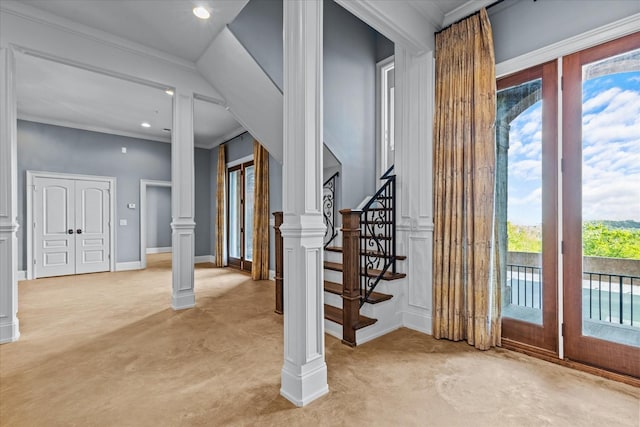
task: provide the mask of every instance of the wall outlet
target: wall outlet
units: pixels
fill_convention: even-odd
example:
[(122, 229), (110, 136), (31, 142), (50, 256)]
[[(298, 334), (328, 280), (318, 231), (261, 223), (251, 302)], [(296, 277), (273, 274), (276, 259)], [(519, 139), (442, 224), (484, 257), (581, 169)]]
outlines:
[(129, 209), (135, 209), (136, 207), (135, 203), (130, 203), (127, 205)]
[(127, 226), (127, 220), (125, 219), (120, 219), (119, 221), (119, 225), (122, 226)]
[(121, 150), (123, 154), (126, 154), (127, 152), (127, 147), (122, 147)]

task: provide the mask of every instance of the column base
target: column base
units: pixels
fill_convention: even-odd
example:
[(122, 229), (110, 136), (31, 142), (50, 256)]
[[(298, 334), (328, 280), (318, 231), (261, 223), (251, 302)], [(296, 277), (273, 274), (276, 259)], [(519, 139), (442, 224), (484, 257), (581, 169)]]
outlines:
[(195, 306), (195, 295), (192, 291), (188, 293), (182, 293), (179, 295), (172, 295), (172, 307), (175, 311), (192, 308)]
[(288, 400), (298, 407), (304, 406), (328, 393), (329, 390), (327, 382), (327, 367), (324, 361), (312, 370), (306, 373), (303, 366), (302, 373), (297, 373), (285, 362), (281, 375), (281, 385), (280, 394)]
[(19, 321), (20, 320), (16, 319), (12, 322), (4, 323), (0, 324), (0, 344), (8, 343), (17, 341), (20, 337), (19, 326)]

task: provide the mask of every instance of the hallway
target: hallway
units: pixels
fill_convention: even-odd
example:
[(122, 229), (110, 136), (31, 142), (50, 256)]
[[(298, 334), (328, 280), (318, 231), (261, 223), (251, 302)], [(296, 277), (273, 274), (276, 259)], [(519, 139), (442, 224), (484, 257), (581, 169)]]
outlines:
[(0, 346), (0, 426), (116, 425), (155, 426), (204, 425), (461, 425), (603, 425), (638, 426), (640, 390), (502, 349), (480, 352), (465, 344), (440, 341), (404, 328), (352, 350), (332, 337), (326, 336), (330, 394), (299, 410), (279, 395), (282, 360), (282, 318), (273, 312), (273, 282), (253, 282), (247, 275), (228, 269), (216, 269), (200, 263), (195, 270), (196, 308), (175, 312), (169, 307), (171, 296), (170, 254), (150, 255), (148, 270), (61, 277), (19, 283), (21, 334), (19, 342)]

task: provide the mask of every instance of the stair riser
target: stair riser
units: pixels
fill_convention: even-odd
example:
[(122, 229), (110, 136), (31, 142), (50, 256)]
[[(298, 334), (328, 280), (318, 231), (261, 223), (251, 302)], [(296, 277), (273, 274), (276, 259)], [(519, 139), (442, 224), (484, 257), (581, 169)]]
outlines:
[(343, 305), (342, 296), (338, 295), (324, 291), (324, 300), (325, 304), (340, 308), (342, 309)]
[(326, 261), (338, 263), (342, 263), (342, 253), (338, 252), (330, 251), (324, 251), (324, 260)]
[(334, 271), (335, 270), (324, 269), (324, 280), (326, 280), (338, 283), (343, 283), (342, 280), (342, 272)]

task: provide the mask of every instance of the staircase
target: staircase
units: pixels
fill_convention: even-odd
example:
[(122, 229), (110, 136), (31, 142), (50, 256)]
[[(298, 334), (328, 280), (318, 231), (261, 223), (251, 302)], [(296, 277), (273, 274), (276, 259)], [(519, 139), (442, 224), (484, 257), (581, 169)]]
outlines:
[[(393, 296), (400, 294), (400, 288), (393, 283), (407, 276), (397, 271), (397, 262), (405, 260), (405, 256), (395, 254), (395, 177), (392, 173), (393, 166), (380, 178), (385, 182), (360, 210), (347, 209), (340, 211), (342, 218), (341, 234), (337, 232), (334, 200), (337, 175), (334, 175), (325, 182), (323, 201), (323, 212), (327, 228), (325, 239), (324, 284), (325, 298), (324, 311), (326, 332), (341, 339), (344, 344), (355, 347), (358, 342), (362, 343), (396, 329), (400, 322), (397, 317), (400, 311), (397, 306), (399, 299)], [(282, 276), (276, 259), (276, 312), (282, 313)], [(276, 214), (276, 253), (281, 242), (279, 235), (279, 213)]]

